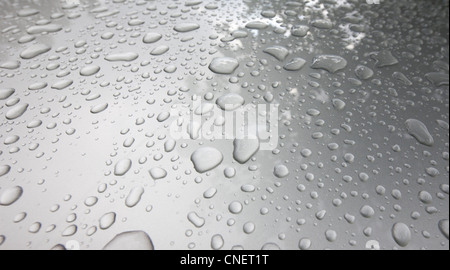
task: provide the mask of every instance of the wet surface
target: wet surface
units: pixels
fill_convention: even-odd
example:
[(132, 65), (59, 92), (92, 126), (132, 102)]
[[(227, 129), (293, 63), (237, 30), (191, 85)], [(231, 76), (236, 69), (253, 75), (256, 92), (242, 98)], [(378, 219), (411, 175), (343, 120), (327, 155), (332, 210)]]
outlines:
[[(449, 220), (449, 45), (449, 1), (367, 1), (353, 0), (275, 1), (208, 0), (200, 1), (154, 1), (132, 0), (88, 1), (18, 0), (0, 2), (0, 249), (113, 249), (118, 247), (142, 249), (448, 249)], [(247, 112), (250, 120), (244, 121), (235, 133), (220, 128)], [(260, 106), (270, 108), (262, 113)]]

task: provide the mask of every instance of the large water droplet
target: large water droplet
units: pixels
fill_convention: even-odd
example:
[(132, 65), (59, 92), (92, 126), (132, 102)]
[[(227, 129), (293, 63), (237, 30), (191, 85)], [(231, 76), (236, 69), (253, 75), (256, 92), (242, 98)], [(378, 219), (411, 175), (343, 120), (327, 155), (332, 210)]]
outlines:
[(132, 231), (126, 232), (116, 235), (102, 250), (154, 250), (154, 246), (151, 239), (148, 234), (142, 231)]
[(123, 159), (119, 161), (118, 161), (115, 166), (114, 173), (117, 176), (122, 176), (126, 174), (130, 169), (132, 164), (132, 161), (129, 159)]
[(144, 192), (144, 188), (140, 186), (139, 186), (131, 189), (125, 201), (126, 206), (131, 208), (137, 205), (141, 199), (142, 196)]
[(37, 56), (45, 53), (51, 50), (51, 47), (45, 44), (35, 44), (22, 51), (20, 55), (23, 59), (31, 59)]
[(116, 213), (112, 212), (108, 213), (107, 213), (102, 216), (99, 221), (99, 225), (100, 229), (105, 230), (109, 228), (115, 223), (116, 219)]
[(7, 188), (0, 191), (0, 205), (3, 206), (7, 206), (11, 205), (17, 201), (22, 196), (23, 192), (23, 191), (22, 187), (18, 186), (14, 186), (16, 187)]
[(323, 69), (331, 73), (334, 73), (345, 68), (347, 65), (347, 61), (343, 58), (339, 56), (335, 55), (319, 55), (315, 57), (314, 56), (313, 62), (311, 66), (311, 68), (318, 69)]
[(419, 142), (427, 146), (433, 146), (434, 142), (433, 138), (429, 132), (425, 124), (418, 120), (414, 119), (409, 119), (405, 122), (406, 128), (408, 133), (415, 138)]
[(20, 104), (15, 106), (8, 111), (5, 116), (6, 116), (6, 119), (11, 120), (17, 119), (18, 118), (24, 114), (27, 111), (29, 104), (23, 103), (25, 104)]
[(402, 223), (395, 223), (392, 229), (392, 235), (397, 244), (402, 247), (406, 247), (408, 245), (411, 240), (411, 232), (409, 228), (406, 224)]
[(199, 29), (200, 27), (201, 26), (196, 23), (179, 23), (181, 24), (177, 24), (174, 28), (175, 31), (183, 33), (186, 32), (188, 32)]
[(260, 142), (258, 138), (253, 138), (251, 139), (235, 139), (234, 142), (234, 147), (233, 156), (235, 160), (242, 164), (243, 164), (250, 160), (258, 151), (260, 147)]
[(215, 168), (219, 165), (220, 165), (223, 160), (223, 156), (221, 152), (215, 148), (211, 147), (204, 147), (197, 149), (191, 156), (191, 161), (192, 161), (197, 172), (202, 173), (209, 171)]

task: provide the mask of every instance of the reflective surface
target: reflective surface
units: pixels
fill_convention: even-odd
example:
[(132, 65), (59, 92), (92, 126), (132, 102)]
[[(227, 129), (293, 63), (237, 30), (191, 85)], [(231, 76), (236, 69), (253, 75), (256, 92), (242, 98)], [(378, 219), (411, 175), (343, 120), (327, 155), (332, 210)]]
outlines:
[[(448, 110), (449, 98), (448, 1), (367, 1), (358, 0), (290, 1), (255, 1), (228, 0), (146, 1), (142, 0), (78, 1), (11, 1), (1, 0), (0, 8), (0, 249), (233, 249), (449, 249), (449, 197)], [(244, 114), (244, 109), (259, 120), (243, 120), (238, 130), (256, 127), (258, 138), (247, 132), (243, 138), (220, 128)]]

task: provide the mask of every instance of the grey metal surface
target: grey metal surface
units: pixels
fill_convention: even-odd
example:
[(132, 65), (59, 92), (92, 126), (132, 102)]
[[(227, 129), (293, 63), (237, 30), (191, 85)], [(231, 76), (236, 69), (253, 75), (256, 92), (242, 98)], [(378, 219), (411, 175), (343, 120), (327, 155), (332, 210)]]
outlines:
[[(373, 1), (352, 0), (282, 1), (243, 1), (237, 0), (171, 1), (118, 0), (100, 1), (1, 0), (0, 6), (0, 87), (0, 151), (0, 249), (47, 249), (64, 247), (70, 249), (101, 249), (117, 235), (131, 231), (146, 232), (125, 236), (125, 240), (134, 238), (148, 249), (147, 234), (156, 249), (270, 248), (293, 249), (448, 249), (449, 196), (448, 191), (449, 44), (448, 1)], [(170, 124), (177, 121), (179, 112), (196, 111), (194, 96), (205, 98), (204, 103), (215, 104), (217, 99), (229, 93), (237, 93), (249, 104), (279, 104), (278, 119), (269, 119), (278, 124), (274, 149), (261, 149), (243, 165), (233, 157), (234, 145), (231, 139), (178, 139), (172, 151)], [(210, 66), (214, 58), (230, 57), (240, 65), (218, 69)], [(214, 147), (223, 157), (221, 163), (215, 152), (200, 152), (195, 169), (191, 156), (196, 149)], [(221, 164), (207, 172), (198, 169), (216, 162)], [(128, 53), (119, 61), (110, 61), (118, 53)], [(126, 160), (132, 161), (128, 172)], [(164, 112), (171, 114), (166, 121)]]

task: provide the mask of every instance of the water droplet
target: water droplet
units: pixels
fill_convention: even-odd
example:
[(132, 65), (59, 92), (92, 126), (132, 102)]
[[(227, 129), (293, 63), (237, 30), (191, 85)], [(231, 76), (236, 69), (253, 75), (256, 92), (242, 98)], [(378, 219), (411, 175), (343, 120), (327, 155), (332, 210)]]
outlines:
[(243, 206), (240, 202), (236, 201), (234, 201), (230, 203), (228, 207), (229, 211), (234, 214), (238, 214), (242, 212), (243, 208)]
[(11, 120), (17, 119), (18, 118), (24, 114), (27, 111), (29, 104), (23, 103), (25, 104), (21, 104), (17, 105), (9, 110), (6, 114), (6, 119)]
[(0, 165), (0, 177), (1, 177), (9, 173), (11, 169), (12, 168), (8, 165)]
[(446, 220), (440, 220), (438, 225), (439, 229), (444, 236), (448, 239), (449, 239), (449, 221), (448, 219)]
[(123, 52), (125, 53), (120, 53), (110, 54), (105, 57), (105, 60), (113, 62), (118, 61), (133, 61), (139, 57), (139, 56), (137, 53), (133, 52)]
[(1, 63), (0, 64), (0, 68), (5, 69), (13, 70), (19, 68), (21, 64), (19, 61), (9, 61)]
[(278, 165), (274, 167), (274, 169), (273, 173), (276, 177), (281, 178), (287, 177), (289, 175), (289, 171), (287, 167), (284, 165)]
[(214, 58), (209, 66), (209, 69), (215, 73), (220, 74), (231, 74), (238, 68), (239, 64), (239, 63), (236, 59), (228, 57), (223, 57), (219, 58)]
[(234, 142), (234, 147), (233, 156), (235, 160), (242, 164), (243, 164), (250, 160), (258, 151), (260, 147), (260, 144), (259, 139), (255, 138), (256, 139), (235, 139)]
[(395, 223), (392, 229), (392, 235), (397, 244), (402, 247), (406, 247), (408, 245), (411, 240), (411, 232), (409, 228), (406, 224), (402, 223)]
[(31, 26), (26, 30), (28, 34), (40, 34), (44, 32), (50, 33), (57, 32), (61, 30), (62, 30), (62, 26), (57, 24), (48, 24), (46, 25), (39, 25)]
[(105, 230), (109, 228), (115, 223), (116, 219), (116, 213), (112, 212), (108, 213), (107, 213), (102, 216), (99, 221), (99, 225), (100, 229)]
[(224, 245), (224, 240), (222, 236), (223, 235), (217, 234), (213, 236), (211, 240), (211, 247), (213, 250), (217, 250), (221, 249)]
[(218, 150), (212, 147), (204, 147), (197, 149), (191, 156), (191, 161), (192, 161), (197, 172), (202, 173), (209, 171), (215, 168), (222, 163), (223, 159), (223, 157), (222, 153)]
[(47, 45), (43, 44), (35, 44), (22, 51), (20, 55), (23, 59), (31, 59), (47, 52), (51, 50), (51, 47)]
[(201, 26), (195, 23), (179, 23), (181, 24), (177, 24), (174, 28), (174, 30), (181, 33), (188, 32), (199, 29), (200, 27)]
[(11, 88), (8, 88), (4, 89), (0, 89), (0, 100), (5, 100), (11, 96), (15, 93), (15, 89)]
[(158, 41), (162, 38), (162, 35), (158, 33), (147, 33), (143, 38), (143, 42), (148, 44), (150, 43), (154, 43)]
[(11, 205), (17, 201), (18, 200), (19, 200), (23, 193), (23, 191), (22, 187), (18, 186), (17, 186), (9, 188), (3, 189), (2, 188), (0, 195), (0, 205), (3, 206), (7, 206)]
[(129, 159), (123, 159), (119, 161), (118, 161), (115, 166), (114, 173), (117, 176), (122, 176), (126, 174), (130, 169), (132, 165), (132, 161)]
[(73, 84), (73, 80), (69, 79), (65, 79), (60, 81), (59, 81), (55, 83), (51, 86), (52, 89), (61, 90), (62, 90), (68, 87)]
[(308, 238), (304, 238), (300, 239), (298, 246), (300, 250), (306, 250), (310, 249), (311, 245), (312, 245), (312, 241)]
[(167, 175), (167, 171), (159, 167), (155, 167), (151, 169), (150, 170), (149, 172), (151, 176), (154, 180), (157, 180), (165, 178)]
[(315, 57), (314, 56), (313, 62), (311, 66), (311, 68), (316, 69), (323, 69), (331, 73), (334, 73), (345, 68), (347, 65), (347, 61), (343, 58), (339, 56), (335, 55), (319, 55)]
[(274, 57), (278, 60), (280, 61), (284, 61), (287, 57), (289, 54), (289, 50), (286, 48), (282, 46), (272, 46), (265, 49), (264, 48), (264, 52)]
[(135, 206), (139, 203), (144, 192), (144, 188), (140, 186), (139, 186), (131, 189), (125, 201), (126, 206), (131, 208)]
[(366, 205), (364, 205), (360, 210), (361, 215), (366, 218), (368, 218), (372, 217), (375, 213), (374, 209), (370, 206)]
[(91, 76), (99, 72), (100, 71), (100, 67), (96, 65), (90, 65), (85, 67), (80, 70), (80, 75), (85, 76)]
[(302, 69), (306, 62), (307, 61), (302, 58), (295, 58), (291, 60), (284, 66), (285, 71), (286, 70), (291, 71), (297, 71), (301, 69)]
[(152, 55), (156, 56), (161, 55), (167, 52), (168, 50), (169, 52), (169, 47), (166, 45), (161, 45), (153, 49), (150, 53)]
[(236, 109), (243, 105), (244, 105), (245, 101), (243, 97), (238, 94), (231, 93), (220, 97), (217, 99), (216, 103), (222, 110), (231, 111)]
[(415, 138), (420, 143), (427, 146), (433, 146), (434, 142), (433, 138), (429, 132), (425, 124), (418, 120), (414, 119), (409, 119), (405, 121), (406, 128), (408, 133)]
[(268, 26), (269, 25), (265, 23), (260, 21), (253, 21), (248, 23), (247, 23), (245, 27), (249, 29), (255, 29), (259, 30), (266, 29)]
[(198, 214), (194, 212), (190, 212), (187, 217), (190, 222), (196, 227), (198, 228), (202, 227), (205, 223), (205, 219), (199, 216), (198, 215)]
[(90, 111), (91, 113), (96, 114), (102, 112), (108, 108), (108, 103), (100, 103), (100, 104), (93, 106)]
[(247, 234), (250, 234), (254, 232), (256, 227), (255, 228), (255, 224), (251, 222), (246, 222), (248, 223), (245, 223), (243, 227), (243, 231)]
[(154, 246), (151, 239), (148, 234), (142, 231), (132, 231), (128, 232), (121, 233), (115, 236), (102, 250), (154, 250)]

